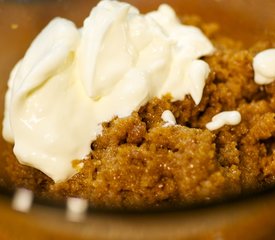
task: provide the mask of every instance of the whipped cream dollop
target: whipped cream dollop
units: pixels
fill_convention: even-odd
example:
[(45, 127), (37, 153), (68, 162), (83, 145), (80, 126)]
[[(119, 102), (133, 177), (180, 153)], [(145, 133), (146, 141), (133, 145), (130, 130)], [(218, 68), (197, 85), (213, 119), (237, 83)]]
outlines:
[(161, 116), (162, 120), (166, 123), (164, 123), (163, 127), (167, 127), (176, 125), (177, 124), (176, 121), (175, 117), (171, 111), (169, 110), (165, 110), (162, 114)]
[(238, 125), (241, 121), (241, 114), (237, 111), (224, 111), (215, 115), (211, 120), (212, 121), (206, 124), (206, 128), (211, 131), (216, 130), (224, 126), (225, 125)]
[(34, 40), (22, 60), (20, 60), (11, 73), (5, 100), (5, 110), (3, 124), (3, 136), (8, 141), (14, 143), (14, 152), (20, 163), (39, 169), (56, 182), (65, 181), (76, 173), (82, 167), (73, 167), (72, 161), (84, 159), (90, 154), (90, 144), (102, 130), (101, 123), (109, 121), (115, 116), (126, 117), (146, 103), (153, 97), (161, 97), (166, 94), (171, 94), (173, 101), (182, 99), (189, 93), (196, 104), (200, 103), (205, 82), (210, 70), (206, 62), (198, 58), (213, 53), (214, 49), (211, 43), (198, 28), (181, 24), (173, 9), (167, 5), (161, 5), (158, 10), (143, 15), (134, 7), (126, 3), (105, 0), (100, 2), (91, 12), (89, 17), (85, 20), (83, 28), (79, 29), (71, 21), (60, 18), (54, 18)]
[(271, 49), (267, 49), (259, 53), (254, 57), (253, 62), (254, 75), (254, 79), (256, 83), (261, 85), (265, 84), (269, 84), (275, 81), (275, 48)]

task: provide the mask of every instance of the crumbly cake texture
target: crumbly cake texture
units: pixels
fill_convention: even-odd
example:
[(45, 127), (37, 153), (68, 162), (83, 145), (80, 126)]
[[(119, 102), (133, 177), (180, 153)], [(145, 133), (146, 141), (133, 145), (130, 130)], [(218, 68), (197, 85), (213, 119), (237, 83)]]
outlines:
[[(172, 102), (169, 94), (161, 99), (155, 98), (129, 117), (121, 119), (115, 118), (111, 122), (103, 124), (103, 133), (91, 145), (91, 153), (89, 158), (82, 161), (84, 165), (81, 171), (66, 182), (57, 184), (41, 172), (30, 167), (19, 164), (12, 152), (12, 145), (4, 154), (4, 158), (8, 184), (14, 187), (27, 187), (43, 197), (61, 199), (70, 196), (88, 199), (95, 207), (121, 208), (137, 208), (158, 207), (203, 202), (207, 202), (245, 193), (249, 191), (259, 190), (275, 183), (275, 83), (262, 86), (255, 84), (253, 78), (252, 60), (256, 53), (267, 48), (275, 47), (275, 42), (268, 40), (258, 43), (248, 49), (244, 48), (241, 43), (220, 35), (216, 24), (203, 23), (198, 17), (186, 17), (183, 21), (188, 24), (199, 26), (215, 45), (216, 51), (213, 56), (203, 58), (210, 64), (211, 72), (206, 84), (202, 100), (199, 105), (195, 105), (191, 97), (187, 96), (183, 101)], [(206, 129), (205, 125), (215, 114), (229, 110), (238, 110), (243, 118), (238, 126), (225, 126), (212, 132)], [(166, 110), (172, 110), (178, 125), (165, 127), (160, 115)]]

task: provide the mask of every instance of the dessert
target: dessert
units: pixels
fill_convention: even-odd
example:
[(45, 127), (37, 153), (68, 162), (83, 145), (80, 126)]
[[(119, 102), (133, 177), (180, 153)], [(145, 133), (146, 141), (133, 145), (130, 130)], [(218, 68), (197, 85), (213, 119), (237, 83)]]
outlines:
[(159, 10), (142, 16), (138, 10), (128, 4), (114, 1), (101, 1), (91, 12), (90, 16), (85, 21), (82, 30), (77, 29), (73, 23), (68, 20), (57, 18), (53, 19), (35, 39), (23, 58), (12, 71), (9, 83), (9, 89), (7, 93), (3, 131), (4, 138), (14, 144), (14, 152), (20, 162), (26, 165), (32, 166), (42, 171), (56, 182), (65, 181), (78, 171), (72, 167), (72, 161), (85, 158), (90, 153), (90, 144), (101, 132), (101, 123), (109, 121), (115, 116), (126, 117), (139, 108), (154, 97), (161, 97), (168, 93), (172, 94), (174, 101), (183, 99), (185, 95), (190, 93), (196, 104), (200, 102), (205, 81), (209, 73), (209, 66), (200, 57), (210, 54), (214, 51), (213, 46), (198, 28), (182, 25), (178, 20), (173, 10), (168, 5), (162, 5)]
[[(9, 177), (14, 185), (27, 187), (44, 196), (58, 198), (73, 196), (89, 199), (95, 206), (110, 207), (136, 207), (161, 206), (209, 201), (260, 189), (274, 183), (274, 136), (275, 132), (274, 107), (274, 82), (271, 75), (254, 66), (255, 71), (268, 78), (268, 83), (261, 85), (254, 81), (253, 58), (260, 51), (275, 47), (272, 41), (259, 43), (249, 49), (244, 49), (238, 42), (219, 36), (211, 24), (205, 24), (195, 19), (183, 19), (184, 25), (180, 24), (171, 8), (164, 5), (157, 11), (141, 16), (133, 7), (117, 2), (102, 1), (92, 12), (81, 31), (77, 30), (71, 22), (63, 19), (54, 19), (35, 41), (21, 63), (11, 73), (10, 90), (6, 96), (6, 112), (4, 122), (4, 135), (6, 139), (15, 141), (15, 153), (19, 161), (30, 167), (19, 164), (11, 152), (5, 160)], [(188, 23), (198, 25), (211, 40), (212, 44), (197, 28), (187, 27)], [(101, 14), (107, 14), (103, 29), (99, 23)], [(49, 32), (53, 36), (55, 41), (48, 40)], [(125, 33), (125, 21), (130, 30)], [(233, 120), (227, 119), (229, 113)], [(257, 67), (258, 58), (254, 62)], [(217, 116), (225, 116), (222, 120)]]

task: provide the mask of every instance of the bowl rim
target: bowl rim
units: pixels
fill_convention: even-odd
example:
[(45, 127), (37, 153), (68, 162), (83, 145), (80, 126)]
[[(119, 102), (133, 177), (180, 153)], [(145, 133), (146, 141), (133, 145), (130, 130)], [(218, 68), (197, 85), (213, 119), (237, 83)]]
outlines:
[[(86, 212), (88, 216), (96, 214), (102, 215), (127, 215), (131, 216), (140, 215), (144, 216), (149, 215), (161, 215), (177, 213), (187, 213), (222, 208), (222, 209), (230, 207), (235, 205), (257, 201), (271, 197), (275, 196), (275, 185), (268, 186), (264, 189), (256, 191), (251, 191), (233, 196), (227, 197), (223, 199), (213, 200), (206, 202), (199, 202), (191, 204), (181, 205), (172, 205), (168, 207), (160, 208), (148, 207), (150, 208), (125, 208), (121, 207), (119, 208), (97, 207), (93, 206), (89, 201), (88, 203), (88, 207)], [(49, 208), (56, 210), (66, 211), (66, 200), (71, 197), (68, 197), (63, 200), (53, 200), (37, 195), (39, 194), (34, 194), (32, 206), (36, 206), (42, 209), (44, 208), (45, 210)], [(0, 200), (5, 200), (11, 203), (17, 189), (23, 189), (21, 188), (10, 189), (4, 186), (0, 186)], [(13, 207), (10, 205), (11, 209)]]

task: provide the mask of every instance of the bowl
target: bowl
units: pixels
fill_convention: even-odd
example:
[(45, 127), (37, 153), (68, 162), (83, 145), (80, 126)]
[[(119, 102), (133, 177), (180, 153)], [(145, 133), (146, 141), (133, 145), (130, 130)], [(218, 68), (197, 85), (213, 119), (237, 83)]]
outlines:
[[(75, 199), (70, 199), (65, 203), (52, 202), (48, 200), (33, 198), (32, 192), (22, 189), (12, 190), (8, 188), (0, 187), (0, 239), (8, 240), (13, 239), (218, 239), (275, 239), (275, 188), (258, 193), (204, 206), (196, 206), (159, 211), (113, 211), (101, 209), (93, 209), (88, 207), (85, 202), (79, 202)], [(3, 114), (4, 95), (7, 88), (7, 81), (9, 73), (14, 65), (23, 55), (31, 41), (48, 22), (55, 16), (61, 16), (73, 20), (79, 27), (90, 10), (99, 1), (73, 0), (1, 0), (0, 5), (0, 27), (1, 41), (0, 50), (1, 54), (0, 61), (0, 92), (1, 108), (0, 115), (2, 120)], [(128, 2), (136, 6), (143, 12), (155, 9), (160, 3), (168, 3), (175, 8), (178, 14), (196, 14), (206, 21), (219, 23), (223, 34), (243, 42), (248, 46), (258, 40), (272, 35), (275, 30), (275, 2), (271, 0), (262, 1), (258, 0), (196, 0), (192, 1), (184, 0), (150, 1), (132, 0)], [(30, 205), (25, 208), (14, 208), (16, 199), (20, 194), (30, 199)], [(3, 163), (0, 158), (0, 185), (8, 187), (9, 183), (5, 181), (5, 173)], [(8, 145), (0, 137), (0, 147), (1, 153)], [(78, 212), (74, 210), (74, 205), (80, 205), (82, 210)]]

